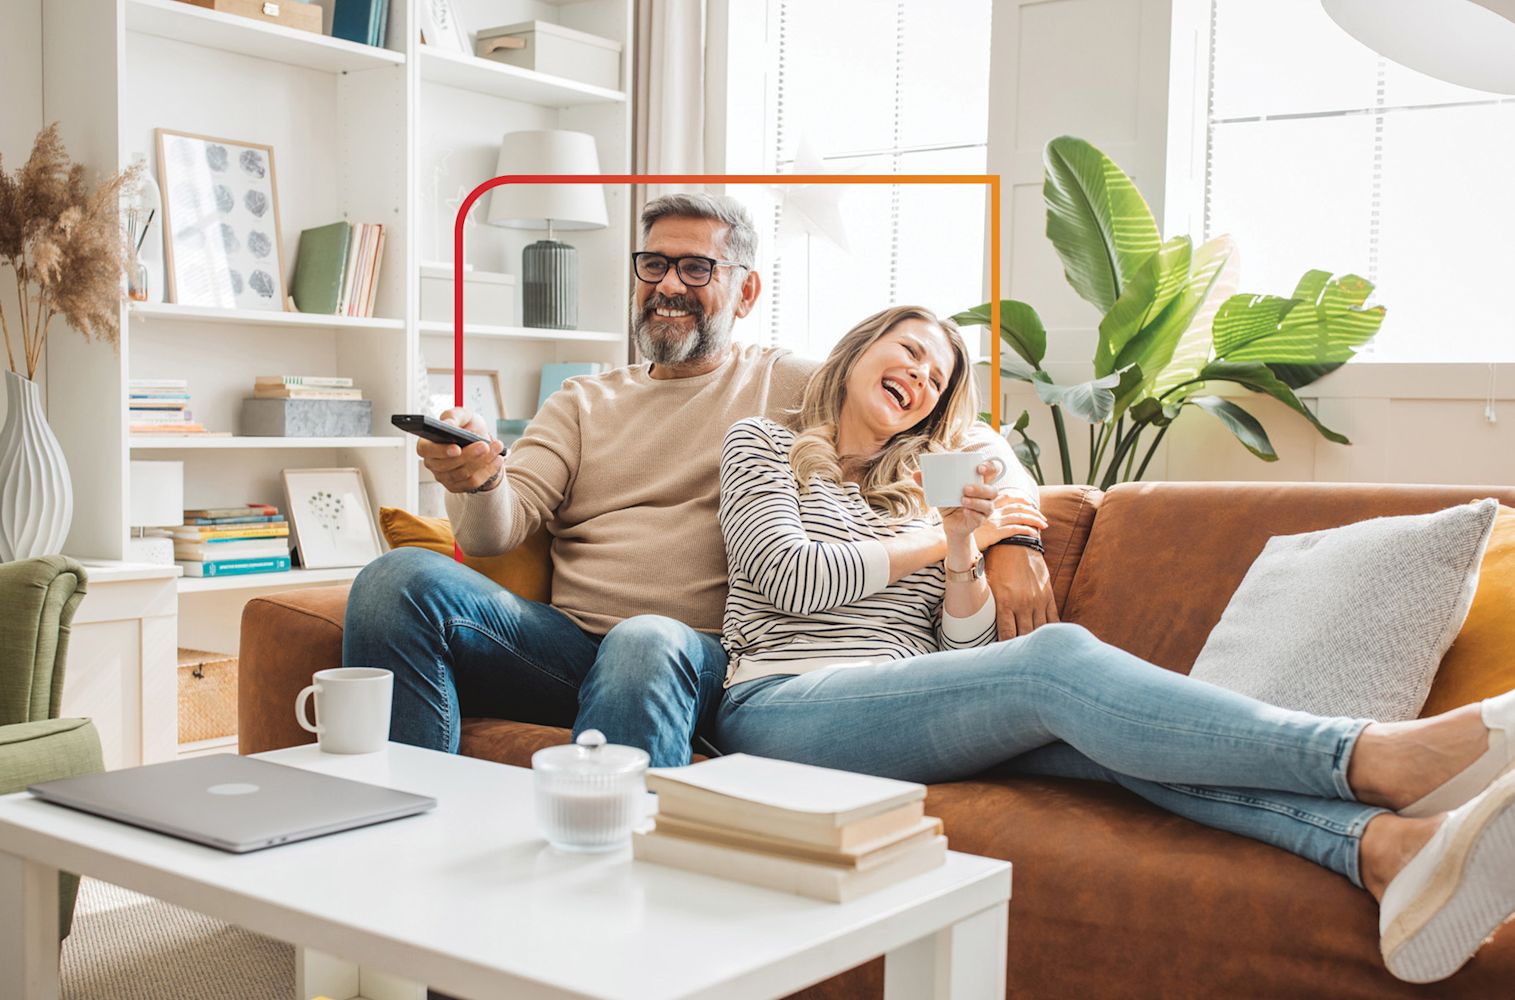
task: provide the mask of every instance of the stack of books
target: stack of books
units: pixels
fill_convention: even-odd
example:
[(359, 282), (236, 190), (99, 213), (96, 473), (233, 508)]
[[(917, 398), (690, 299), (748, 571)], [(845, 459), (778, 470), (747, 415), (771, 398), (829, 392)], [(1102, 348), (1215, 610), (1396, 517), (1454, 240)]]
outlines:
[(647, 788), (659, 794), (655, 829), (634, 833), (634, 854), (637, 859), (833, 902), (845, 902), (938, 867), (945, 862), (947, 843), (940, 820), (924, 815), (925, 785), (740, 754), (735, 754), (683, 767), (651, 770), (647, 775)]
[(300, 312), (366, 317), (372, 317), (386, 236), (384, 225), (378, 224), (337, 222), (305, 231), (301, 234), (291, 292), (297, 308)]
[(283, 375), (256, 376), (253, 398), (273, 399), (362, 400), (362, 390), (353, 386), (353, 381), (350, 377)]
[(154, 532), (174, 539), (175, 560), (187, 577), (207, 577), (289, 571), (290, 557), (288, 542), (289, 526), (276, 507), (265, 504), (250, 504), (238, 507), (184, 510), (184, 525)]
[(204, 426), (194, 421), (188, 406), (190, 397), (187, 388), (187, 381), (178, 379), (131, 379), (129, 383), (129, 433), (136, 434), (160, 433), (205, 433)]

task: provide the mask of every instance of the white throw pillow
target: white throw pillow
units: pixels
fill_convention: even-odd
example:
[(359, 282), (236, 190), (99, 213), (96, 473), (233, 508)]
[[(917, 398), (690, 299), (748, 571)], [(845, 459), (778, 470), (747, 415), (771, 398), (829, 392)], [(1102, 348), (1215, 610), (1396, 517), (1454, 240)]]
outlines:
[(1191, 676), (1281, 707), (1323, 715), (1398, 721), (1415, 718), (1425, 702), (1442, 657), (1462, 627), (1476, 589), (1480, 564), (1499, 507), (1492, 498), (1430, 514), (1376, 518), (1328, 530), (1271, 538), (1248, 571), (1196, 660)]

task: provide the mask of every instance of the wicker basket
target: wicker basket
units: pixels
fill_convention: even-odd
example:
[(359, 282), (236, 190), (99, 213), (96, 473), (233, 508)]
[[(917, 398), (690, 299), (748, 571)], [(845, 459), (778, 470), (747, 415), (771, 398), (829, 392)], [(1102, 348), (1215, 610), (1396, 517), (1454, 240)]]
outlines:
[(185, 743), (236, 735), (237, 727), (237, 656), (195, 649), (179, 648), (178, 656), (178, 742)]

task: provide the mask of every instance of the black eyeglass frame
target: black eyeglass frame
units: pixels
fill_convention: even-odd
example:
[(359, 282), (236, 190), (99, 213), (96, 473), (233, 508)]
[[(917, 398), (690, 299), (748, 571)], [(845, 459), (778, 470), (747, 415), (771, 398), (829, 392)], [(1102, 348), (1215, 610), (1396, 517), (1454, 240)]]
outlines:
[[(676, 257), (650, 251), (639, 251), (632, 254), (633, 275), (640, 281), (650, 284), (657, 284), (667, 276), (667, 270), (655, 280), (644, 278), (639, 272), (639, 261), (645, 258), (658, 258), (663, 260), (677, 275), (681, 283), (690, 288), (705, 287), (714, 277), (716, 267), (740, 267), (751, 271), (750, 266), (734, 261), (716, 259), (701, 255), (687, 255)], [(697, 283), (692, 282), (684, 275), (681, 263), (687, 260), (705, 261), (710, 267), (710, 272), (705, 281)]]

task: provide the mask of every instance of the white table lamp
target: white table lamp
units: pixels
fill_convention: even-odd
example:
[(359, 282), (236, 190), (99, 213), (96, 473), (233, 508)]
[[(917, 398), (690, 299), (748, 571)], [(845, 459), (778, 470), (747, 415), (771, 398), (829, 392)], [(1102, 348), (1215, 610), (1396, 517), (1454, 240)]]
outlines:
[(130, 469), (128, 522), (132, 530), (124, 557), (125, 561), (163, 565), (174, 565), (174, 539), (163, 537), (144, 537), (141, 532), (144, 528), (177, 526), (183, 524), (183, 463), (179, 461), (131, 461)]
[(1322, 0), (1325, 11), (1346, 32), (1381, 55), (1411, 69), (1456, 85), (1501, 94), (1515, 94), (1515, 0)]
[[(505, 184), (492, 189), (488, 223), (507, 228), (547, 230), (547, 238), (528, 245), (523, 251), (521, 284), (524, 326), (540, 328), (577, 329), (577, 251), (571, 246), (555, 239), (556, 230), (587, 230), (607, 228), (608, 218), (603, 190), (600, 184)], [(601, 172), (594, 138), (586, 133), (558, 130), (512, 132), (504, 134), (495, 174), (597, 174)]]

